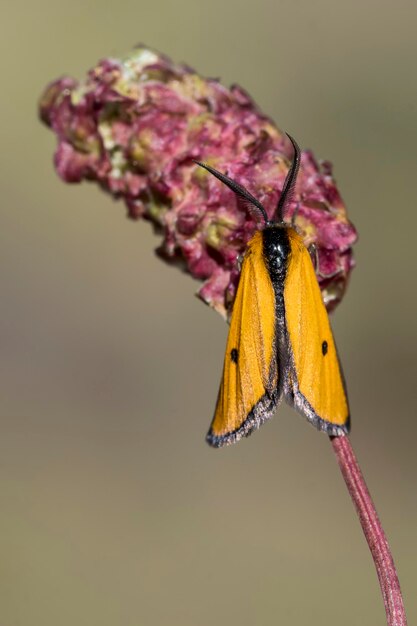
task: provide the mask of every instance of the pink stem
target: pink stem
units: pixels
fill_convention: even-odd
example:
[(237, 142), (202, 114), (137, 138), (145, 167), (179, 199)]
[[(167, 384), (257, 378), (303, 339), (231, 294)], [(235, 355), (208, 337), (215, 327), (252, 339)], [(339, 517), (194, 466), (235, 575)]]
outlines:
[(353, 451), (349, 438), (346, 436), (330, 437), (332, 445), (337, 457), (340, 468), (355, 506), (375, 564), (384, 602), (388, 626), (406, 626), (407, 622), (398, 578), (392, 555), (386, 538), (366, 484)]

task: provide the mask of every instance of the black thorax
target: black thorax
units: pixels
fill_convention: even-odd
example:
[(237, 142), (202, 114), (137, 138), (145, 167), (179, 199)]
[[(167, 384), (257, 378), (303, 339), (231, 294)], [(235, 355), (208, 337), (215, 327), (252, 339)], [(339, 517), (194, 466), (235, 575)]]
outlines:
[(283, 282), (285, 277), (290, 251), (290, 244), (286, 227), (276, 226), (267, 226), (262, 232), (263, 236), (263, 252), (266, 264), (270, 274), (271, 279), (275, 288), (279, 286), (282, 290)]

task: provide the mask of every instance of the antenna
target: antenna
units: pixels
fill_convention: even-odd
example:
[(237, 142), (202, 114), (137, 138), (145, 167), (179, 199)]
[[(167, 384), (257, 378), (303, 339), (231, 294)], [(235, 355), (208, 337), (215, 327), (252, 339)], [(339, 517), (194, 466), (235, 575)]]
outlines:
[(279, 201), (277, 205), (276, 214), (277, 222), (281, 224), (284, 220), (285, 209), (291, 201), (294, 191), (297, 177), (300, 165), (301, 153), (299, 146), (292, 136), (286, 133), (292, 144), (294, 149), (294, 155), (292, 163), (286, 177)]
[[(265, 223), (265, 226), (269, 224), (268, 216), (263, 206), (248, 190), (238, 183), (205, 163), (194, 160), (196, 164), (204, 168), (233, 191), (243, 202), (243, 205), (248, 209), (251, 214), (255, 213), (258, 217), (261, 216)], [(253, 210), (255, 206), (256, 210)]]

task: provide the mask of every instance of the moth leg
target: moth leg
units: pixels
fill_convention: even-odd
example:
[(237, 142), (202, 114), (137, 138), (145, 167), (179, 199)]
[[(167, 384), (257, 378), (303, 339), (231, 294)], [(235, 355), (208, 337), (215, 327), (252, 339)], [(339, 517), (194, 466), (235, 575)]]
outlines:
[(309, 245), (308, 250), (309, 253), (312, 261), (315, 272), (317, 272), (317, 270), (319, 266), (319, 262), (317, 246), (313, 243)]
[(297, 202), (291, 220), (291, 225), (294, 229), (295, 227), (295, 223), (299, 210), (300, 206), (300, 202)]

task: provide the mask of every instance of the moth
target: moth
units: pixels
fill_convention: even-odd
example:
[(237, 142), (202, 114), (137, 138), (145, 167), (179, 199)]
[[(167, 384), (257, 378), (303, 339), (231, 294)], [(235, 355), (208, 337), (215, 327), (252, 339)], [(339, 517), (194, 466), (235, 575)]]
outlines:
[(250, 434), (272, 416), (282, 398), (310, 421), (314, 426), (332, 436), (348, 433), (350, 426), (349, 405), (342, 371), (327, 312), (323, 302), (311, 255), (294, 226), (284, 222), (285, 213), (293, 194), (301, 159), (300, 149), (296, 141), (288, 135), (294, 149), (294, 157), (286, 178), (276, 211), (276, 221), (270, 221), (262, 204), (244, 187), (207, 164), (196, 162), (230, 188), (245, 206), (260, 218), (262, 225), (248, 243), (244, 254), (238, 286), (232, 311), (224, 361), (223, 372), (214, 415), (207, 437), (208, 444), (217, 447), (231, 444)]

